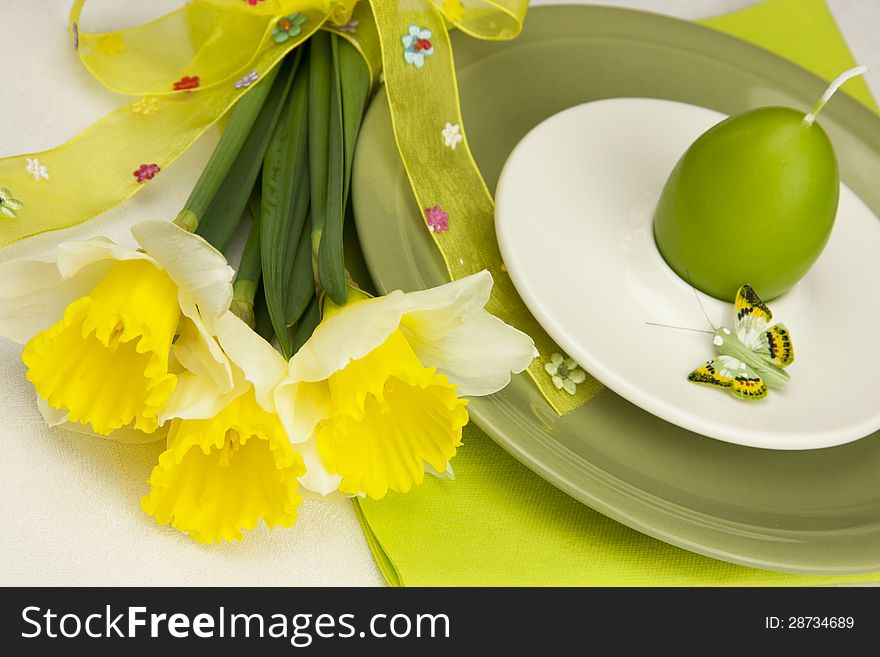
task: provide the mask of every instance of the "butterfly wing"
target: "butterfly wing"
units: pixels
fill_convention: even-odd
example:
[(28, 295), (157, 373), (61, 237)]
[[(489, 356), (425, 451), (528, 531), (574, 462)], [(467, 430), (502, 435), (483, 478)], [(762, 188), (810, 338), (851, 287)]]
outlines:
[(736, 309), (736, 335), (742, 343), (760, 357), (778, 367), (783, 368), (791, 364), (794, 359), (793, 345), (790, 334), (783, 324), (778, 324), (767, 328), (772, 318), (771, 312), (750, 285), (744, 285), (738, 292), (735, 305)]
[(688, 375), (688, 380), (695, 383), (714, 386), (722, 388), (732, 388), (733, 378), (721, 375), (715, 365), (715, 361), (709, 361), (696, 369)]
[(735, 302), (736, 320), (735, 332), (740, 341), (747, 346), (756, 345), (772, 319), (772, 313), (750, 285), (743, 285), (738, 291)]
[(741, 399), (751, 400), (764, 399), (768, 393), (768, 386), (756, 372), (744, 362), (730, 356), (722, 355), (696, 369), (688, 376), (688, 380), (696, 383), (715, 386), (728, 389), (732, 395)]
[(778, 367), (785, 368), (794, 361), (793, 345), (789, 331), (781, 324), (777, 324), (758, 334), (754, 343), (746, 345), (757, 354), (764, 357)]

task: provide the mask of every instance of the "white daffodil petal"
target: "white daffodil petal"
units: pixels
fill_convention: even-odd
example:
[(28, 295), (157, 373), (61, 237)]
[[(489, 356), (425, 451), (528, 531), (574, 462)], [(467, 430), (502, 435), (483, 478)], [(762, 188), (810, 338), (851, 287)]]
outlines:
[(321, 322), (311, 337), (290, 361), (289, 372), (292, 378), (299, 381), (320, 381), (329, 377), (333, 372), (343, 369), (349, 361), (361, 358), (380, 345), (398, 328), (402, 314), (400, 309), (405, 295), (398, 290), (385, 296), (358, 302), (346, 307)]
[(428, 341), (442, 335), (453, 329), (464, 321), (481, 313), (487, 302), (492, 291), (492, 274), (484, 270), (449, 283), (407, 294), (404, 303), (405, 322), (414, 330), (419, 330)]
[(146, 260), (156, 262), (147, 254), (120, 246), (106, 238), (100, 237), (88, 241), (70, 242), (60, 244), (56, 251), (57, 268), (63, 278), (69, 278), (76, 275), (85, 268), (100, 261), (106, 261), (108, 271), (114, 261), (135, 260)]
[(168, 401), (158, 414), (160, 425), (173, 418), (188, 419), (205, 419), (213, 417), (234, 400), (249, 389), (250, 385), (242, 374), (238, 372), (233, 385), (230, 389), (221, 393), (209, 378), (188, 372), (184, 372), (177, 375), (177, 383), (174, 391)]
[(426, 473), (438, 478), (449, 480), (451, 481), (455, 479), (454, 473), (452, 469), (451, 465), (448, 461), (445, 469), (442, 473), (438, 471), (427, 462), (424, 462), (424, 469)]
[(60, 274), (55, 263), (21, 259), (0, 264), (0, 335), (22, 344), (60, 319), (68, 305), (76, 299), (88, 294), (106, 272), (110, 265), (104, 267), (97, 263), (87, 268), (83, 275), (65, 279)]
[[(351, 500), (354, 496), (342, 493), (338, 490), (326, 495), (319, 494), (309, 489), (302, 485), (299, 485), (298, 492), (303, 499), (317, 500), (323, 503), (338, 504)], [(363, 498), (365, 496), (361, 495), (359, 497)]]
[(41, 395), (36, 395), (38, 409), (48, 426), (53, 427), (65, 424), (67, 421), (68, 410), (64, 409), (57, 409), (49, 406), (47, 401)]
[(529, 336), (503, 322), (486, 311), (481, 311), (480, 315), (467, 321), (444, 335), (431, 340), (425, 340), (422, 333), (411, 333), (405, 318), (402, 325), (404, 333), (423, 365), (435, 367), (451, 381), (459, 386), (457, 393), (463, 396), (477, 396), (491, 394), (505, 387), (510, 382), (511, 374), (523, 371), (538, 354), (533, 342)]
[(306, 469), (305, 475), (299, 477), (300, 486), (321, 496), (328, 496), (336, 492), (342, 480), (341, 476), (329, 473), (326, 468), (318, 452), (315, 437), (297, 446), (297, 450), (303, 459)]
[(102, 435), (95, 432), (87, 425), (67, 421), (68, 411), (51, 407), (41, 396), (37, 395), (37, 406), (48, 426), (62, 428), (80, 434), (105, 440), (110, 439), (125, 444), (144, 444), (158, 441), (164, 439), (167, 434), (167, 427), (159, 429), (151, 434), (147, 434), (128, 426), (114, 431), (107, 435)]
[(331, 399), (328, 385), (325, 381), (317, 382), (296, 382), (288, 376), (275, 390), (274, 397), (276, 411), (292, 443), (296, 444), (305, 442), (310, 439), (318, 422), (330, 416), (332, 411)]
[(480, 315), (489, 299), (493, 283), (492, 275), (488, 271), (484, 270), (475, 274), (434, 288), (410, 293), (405, 296), (403, 322), (411, 331), (421, 334), (423, 340), (428, 341), (440, 338), (472, 317)]
[(183, 290), (179, 290), (178, 299), (182, 312), (186, 319), (181, 321), (178, 338), (173, 347), (173, 355), (183, 367), (197, 375), (209, 378), (220, 394), (227, 392), (233, 387), (232, 369), (229, 360), (205, 324), (193, 299)]
[(227, 310), (232, 300), (232, 282), (235, 272), (228, 264), (222, 254), (200, 237), (180, 228), (171, 222), (153, 220), (138, 223), (130, 229), (138, 242), (155, 259), (182, 291), (186, 291), (195, 302), (209, 324), (217, 317)]
[(0, 265), (0, 334), (19, 343), (25, 343), (33, 336), (52, 325), (62, 317), (65, 309), (71, 302), (88, 294), (106, 274), (116, 260), (137, 259), (151, 260), (148, 256), (120, 247), (105, 239), (96, 239), (85, 242), (73, 242), (60, 245), (53, 256), (43, 258), (11, 260)]
[(245, 378), (253, 384), (257, 403), (268, 412), (274, 412), (275, 408), (273, 393), (276, 387), (287, 376), (287, 362), (273, 347), (232, 312), (227, 311), (219, 317), (215, 325), (215, 333), (220, 345), (234, 364), (243, 371)]
[(412, 332), (419, 332), (426, 341), (444, 335), (481, 311), (489, 297), (493, 279), (487, 270), (478, 273), (438, 287), (406, 294), (398, 290), (381, 297), (355, 303), (324, 319), (306, 344), (291, 360), (289, 370), (291, 377), (300, 381), (317, 381), (325, 379), (334, 372), (343, 369), (349, 361), (361, 358), (384, 342), (391, 333), (399, 327), (403, 319)]
[(82, 433), (106, 439), (111, 439), (124, 444), (143, 444), (155, 442), (166, 439), (168, 434), (169, 426), (160, 427), (151, 434), (146, 434), (129, 426), (121, 428), (112, 432), (106, 436), (100, 436), (96, 434), (87, 426), (75, 423), (65, 423), (63, 427), (78, 433)]

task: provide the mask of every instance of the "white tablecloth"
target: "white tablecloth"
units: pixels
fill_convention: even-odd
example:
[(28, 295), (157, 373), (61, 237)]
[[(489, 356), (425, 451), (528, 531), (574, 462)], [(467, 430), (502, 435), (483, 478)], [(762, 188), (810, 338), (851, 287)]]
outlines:
[[(378, 585), (383, 584), (351, 506), (304, 502), (295, 528), (252, 531), (242, 543), (203, 547), (173, 530), (159, 527), (138, 508), (160, 445), (128, 446), (45, 427), (35, 405), (32, 388), (25, 379), (18, 346), (0, 337), (0, 560), (0, 585)], [(0, 103), (0, 155), (39, 151), (62, 143), (127, 100), (97, 84), (78, 61), (67, 37), (67, 13), (72, 0), (4, 0), (0, 64), (3, 94)], [(36, 237), (1, 250), (0, 260), (46, 252), (58, 241), (104, 235), (131, 244), (126, 228), (140, 219), (174, 217), (196, 180), (217, 138), (212, 132), (132, 200), (81, 227)], [(880, 97), (880, 46), (875, 35), (880, 23), (880, 3), (863, 0), (828, 0), (857, 60), (874, 68), (867, 78), (876, 97)], [(157, 0), (147, 3), (89, 0), (83, 22), (89, 32), (135, 26), (181, 5), (180, 0)], [(696, 18), (731, 11), (753, 3), (747, 0), (606, 0), (603, 4), (645, 9), (686, 18)]]

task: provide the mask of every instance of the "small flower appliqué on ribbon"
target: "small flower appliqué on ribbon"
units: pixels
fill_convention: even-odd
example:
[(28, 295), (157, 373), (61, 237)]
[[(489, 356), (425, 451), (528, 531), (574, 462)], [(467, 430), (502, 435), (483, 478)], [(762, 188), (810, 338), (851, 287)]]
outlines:
[(558, 389), (564, 389), (568, 394), (573, 395), (576, 393), (577, 385), (583, 382), (586, 378), (586, 374), (572, 358), (564, 358), (560, 353), (554, 353), (551, 357), (550, 362), (544, 364), (544, 369), (550, 375), (554, 386)]
[(38, 158), (28, 158), (26, 160), (26, 172), (34, 177), (35, 182), (38, 182), (42, 179), (50, 179), (46, 165), (41, 164)]
[(336, 25), (338, 24), (333, 24), (333, 27), (339, 31), (350, 34), (355, 34), (357, 30), (359, 23), (359, 19), (352, 19), (344, 24)]
[(404, 48), (404, 57), (406, 62), (413, 65), (417, 68), (421, 68), (424, 64), (426, 57), (430, 56), (435, 52), (431, 40), (432, 34), (430, 30), (423, 29), (415, 25), (409, 25), (408, 34), (402, 37), (402, 41)]
[(12, 197), (12, 193), (6, 188), (0, 188), (0, 213), (9, 218), (15, 218), (17, 211), (23, 207), (23, 203), (20, 201)]
[(131, 104), (130, 109), (133, 113), (140, 114), (145, 116), (159, 111), (157, 99), (154, 97), (144, 97)]
[(259, 78), (259, 73), (254, 70), (245, 75), (237, 81), (235, 82), (234, 87), (236, 89), (244, 89), (249, 87), (255, 83)]
[(183, 76), (181, 79), (173, 84), (174, 90), (179, 91), (183, 90), (188, 91), (198, 88), (200, 85), (200, 80), (199, 76)]
[(442, 132), (442, 135), (444, 139), (445, 146), (453, 150), (454, 150), (459, 143), (463, 140), (463, 136), (461, 133), (461, 129), (459, 124), (452, 124), (447, 122)]
[(437, 234), (445, 232), (449, 229), (449, 215), (438, 205), (433, 206), (435, 207), (425, 209), (424, 212), (429, 229), (434, 233)]
[(279, 20), (273, 28), (272, 33), (273, 40), (279, 44), (286, 42), (289, 39), (297, 36), (301, 33), (303, 24), (307, 21), (307, 17), (299, 13), (295, 13)]
[(259, 2), (263, 2), (265, 0), (243, 0), (248, 4), (252, 6), (256, 6)]
[(139, 183), (142, 183), (152, 179), (161, 169), (158, 165), (154, 163), (142, 164), (133, 173)]

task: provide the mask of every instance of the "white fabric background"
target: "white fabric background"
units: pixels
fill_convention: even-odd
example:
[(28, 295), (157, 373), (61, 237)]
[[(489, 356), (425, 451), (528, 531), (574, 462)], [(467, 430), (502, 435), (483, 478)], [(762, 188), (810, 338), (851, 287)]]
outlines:
[[(383, 584), (351, 506), (304, 502), (295, 528), (252, 532), (242, 543), (203, 547), (173, 530), (159, 527), (138, 508), (161, 445), (131, 446), (46, 428), (35, 406), (32, 389), (24, 377), (19, 346), (0, 338), (0, 560), (0, 585), (378, 585)], [(127, 100), (104, 89), (81, 66), (67, 37), (67, 14), (72, 0), (2, 0), (3, 30), (0, 48), (3, 93), (0, 102), (0, 155), (39, 151), (62, 143)], [(57, 242), (103, 234), (130, 245), (127, 227), (140, 219), (175, 217), (208, 157), (217, 135), (211, 133), (130, 201), (81, 227), (40, 236), (1, 250), (0, 260), (46, 252)], [(880, 97), (880, 45), (875, 38), (880, 22), (880, 2), (863, 0), (827, 0), (858, 60), (873, 67), (867, 79), (876, 97)], [(154, 0), (148, 3), (89, 0), (83, 22), (88, 32), (135, 26), (179, 6), (182, 0)], [(753, 4), (751, 0), (606, 0), (603, 4), (637, 8), (688, 18), (715, 15)]]

